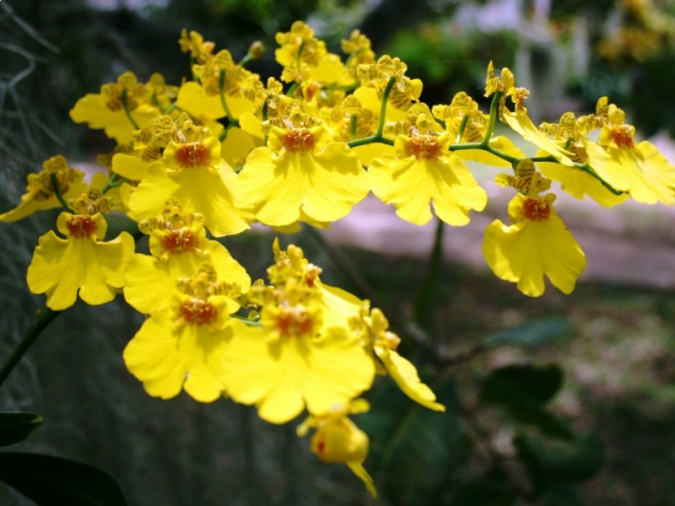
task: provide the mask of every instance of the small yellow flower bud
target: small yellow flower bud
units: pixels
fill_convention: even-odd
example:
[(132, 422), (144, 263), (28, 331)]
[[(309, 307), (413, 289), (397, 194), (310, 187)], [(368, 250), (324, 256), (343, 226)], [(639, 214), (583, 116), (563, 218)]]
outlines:
[(311, 439), (311, 451), (317, 455), (323, 461), (329, 463), (338, 463), (357, 462), (362, 463), (366, 458), (368, 451), (368, 436), (347, 418), (328, 421), (325, 425), (319, 427)]
[(248, 55), (252, 60), (256, 60), (261, 58), (264, 54), (265, 50), (265, 45), (260, 41), (254, 41), (249, 48)]

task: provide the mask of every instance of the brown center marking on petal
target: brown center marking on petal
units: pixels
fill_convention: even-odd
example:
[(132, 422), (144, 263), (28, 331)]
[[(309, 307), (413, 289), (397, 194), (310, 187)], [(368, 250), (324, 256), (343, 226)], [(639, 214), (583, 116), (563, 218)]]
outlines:
[(406, 142), (405, 149), (407, 156), (413, 156), (419, 160), (437, 160), (440, 156), (442, 152), (441, 146), (436, 137), (426, 135), (422, 136), (412, 136), (409, 141)]
[(179, 308), (179, 314), (186, 323), (199, 326), (204, 325), (208, 325), (214, 322), (218, 316), (218, 310), (209, 302), (201, 299), (191, 298), (184, 301)]
[(192, 252), (196, 250), (198, 245), (198, 239), (192, 231), (188, 229), (180, 229), (178, 230), (170, 231), (163, 237), (161, 244), (163, 249), (172, 255)]
[(97, 226), (92, 217), (88, 216), (78, 216), (80, 215), (71, 217), (66, 224), (69, 234), (74, 238), (82, 239), (83, 238), (88, 238), (95, 234)]
[(303, 306), (297, 306), (293, 307), (280, 307), (276, 317), (276, 329), (280, 336), (291, 338), (301, 337), (311, 335), (314, 327), (314, 323), (311, 314)]
[(315, 146), (315, 138), (313, 133), (307, 128), (294, 128), (292, 129), (287, 129), (284, 134), (281, 135), (281, 143), (285, 150), (292, 153), (300, 153), (313, 151)]
[(610, 132), (609, 137), (617, 147), (621, 149), (626, 148), (632, 149), (635, 146), (631, 127), (628, 125), (618, 125), (620, 126), (613, 127)]
[(523, 214), (524, 217), (529, 220), (539, 222), (550, 219), (551, 209), (550, 203), (546, 200), (541, 198), (526, 198), (522, 208)]
[(209, 149), (203, 142), (195, 142), (181, 145), (176, 151), (174, 156), (179, 166), (183, 168), (191, 168), (209, 166), (211, 161), (211, 154)]

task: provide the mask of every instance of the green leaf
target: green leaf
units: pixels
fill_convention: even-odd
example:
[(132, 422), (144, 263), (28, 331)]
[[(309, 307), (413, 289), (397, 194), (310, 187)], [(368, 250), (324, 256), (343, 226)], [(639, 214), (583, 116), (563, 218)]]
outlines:
[(42, 417), (33, 413), (19, 412), (13, 413), (0, 413), (0, 446), (7, 446), (21, 442), (29, 437), (40, 428), (44, 421)]
[(65, 505), (72, 506), (126, 506), (126, 502), (119, 487), (113, 478), (97, 468), (65, 459), (46, 455), (23, 453), (0, 453), (0, 480), (17, 490), (41, 506)]
[(482, 403), (498, 405), (507, 410), (512, 417), (519, 423), (538, 427), (543, 432), (553, 437), (568, 439), (572, 437), (572, 433), (567, 424), (545, 409), (543, 405), (550, 401), (560, 389), (563, 383), (563, 372), (557, 365), (542, 366), (524, 365), (511, 365), (493, 371), (483, 382), (480, 398)]
[(383, 476), (380, 489), (393, 505), (422, 504), (438, 504), (440, 496), (451, 485), (463, 459), (464, 443), (465, 439), (462, 427), (456, 415), (455, 389), (452, 381), (446, 380), (441, 383), (433, 386), (439, 401), (446, 406), (447, 411), (443, 413), (435, 412), (411, 402), (411, 406), (403, 417), (397, 423), (383, 450), (380, 462), (380, 472)]
[(514, 443), (518, 456), (530, 473), (536, 492), (540, 494), (549, 491), (562, 484), (573, 484), (589, 480), (600, 470), (604, 462), (604, 444), (594, 433), (586, 432), (573, 440), (564, 444), (559, 442), (547, 448), (540, 439), (522, 434), (514, 437)]
[(559, 336), (566, 331), (569, 325), (567, 320), (554, 318), (539, 320), (525, 324), (491, 336), (487, 338), (486, 343), (489, 346), (508, 345), (533, 346), (554, 338)]
[(554, 364), (546, 366), (522, 365), (511, 365), (495, 370), (484, 380), (481, 396), (482, 402), (507, 403), (515, 400), (526, 399), (536, 404), (543, 405), (552, 399), (562, 386), (563, 382), (563, 373), (559, 366)]

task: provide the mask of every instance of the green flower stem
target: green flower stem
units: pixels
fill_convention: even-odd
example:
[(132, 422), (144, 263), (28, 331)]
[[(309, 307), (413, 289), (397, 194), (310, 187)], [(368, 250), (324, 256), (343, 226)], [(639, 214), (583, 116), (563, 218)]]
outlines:
[(229, 132), (229, 130), (235, 126), (237, 126), (231, 123), (229, 124), (228, 124), (226, 128), (224, 128), (222, 133), (220, 134), (219, 139), (222, 143), (227, 137)]
[(575, 163), (574, 166), (578, 169), (583, 171), (587, 173), (598, 180), (605, 188), (613, 194), (619, 196), (625, 193), (625, 192), (616, 189), (608, 183), (601, 178), (588, 164), (583, 164)]
[(35, 324), (24, 336), (20, 341), (0, 370), (0, 387), (27, 351), (33, 344), (37, 338), (42, 332), (62, 311), (56, 311), (46, 308), (39, 313)]
[(388, 98), (394, 85), (396, 81), (395, 76), (391, 76), (388, 81), (383, 92), (382, 103), (380, 112), (380, 116), (377, 129), (376, 134), (379, 138), (383, 138), (383, 133), (386, 116), (386, 110), (388, 103)]
[(192, 78), (193, 81), (199, 82), (199, 80), (197, 76), (194, 71), (194, 67), (197, 63), (197, 61), (194, 57), (190, 56), (189, 61), (189, 66), (191, 70)]
[(443, 262), (443, 242), (444, 222), (437, 217), (437, 223), (433, 245), (429, 261), (427, 275), (415, 298), (413, 309), (415, 321), (419, 326), (426, 329), (430, 335), (433, 324), (434, 309), (433, 302), (438, 280), (440, 279), (441, 269)]
[(50, 173), (50, 179), (52, 183), (53, 190), (56, 197), (59, 201), (64, 209), (66, 211), (74, 215), (74, 211), (69, 207), (60, 191), (60, 187), (55, 173)]
[(170, 114), (175, 110), (176, 110), (182, 113), (183, 109), (177, 106), (176, 103), (173, 103), (169, 105), (164, 112), (164, 114)]
[(300, 46), (297, 54), (296, 63), (297, 68), (298, 72), (300, 72), (302, 63), (301, 58), (305, 47), (306, 41), (303, 40), (303, 41)]
[(134, 129), (139, 130), (141, 130), (139, 126), (136, 122), (131, 115), (128, 105), (128, 103), (127, 90), (123, 90), (121, 94), (121, 96), (124, 112), (134, 128)]
[(162, 114), (166, 114), (166, 111), (164, 107), (159, 101), (157, 98), (156, 93), (153, 93), (151, 98), (153, 103), (156, 105)]
[(499, 105), (504, 92), (496, 92), (493, 97), (490, 108), (490, 113), (489, 117), (488, 124), (482, 143), (484, 146), (489, 147), (489, 141), (493, 134), (499, 110)]
[(350, 141), (346, 144), (351, 148), (374, 143), (380, 143), (392, 146), (394, 145), (394, 141), (383, 136), (383, 133), (386, 116), (386, 110), (388, 103), (388, 97), (397, 79), (393, 76), (389, 78), (389, 79), (385, 87), (383, 94), (379, 120), (376, 132), (374, 135)]
[(459, 143), (465, 131), (469, 119), (469, 115), (465, 114), (462, 119), (458, 130), (458, 133), (456, 141)]
[(522, 158), (516, 158), (506, 154), (488, 145), (486, 145), (482, 142), (467, 143), (463, 144), (454, 144), (449, 147), (449, 151), (455, 151), (476, 149), (488, 152), (512, 164), (516, 164), (523, 160)]
[[(574, 167), (579, 170), (583, 171), (587, 173), (596, 179), (609, 191), (613, 194), (619, 196), (625, 193), (625, 192), (616, 189), (602, 179), (587, 163), (583, 164), (579, 163), (574, 163)], [(556, 163), (560, 163), (554, 156), (550, 155), (546, 156), (534, 157), (530, 159), (533, 163), (541, 162)]]
[(345, 143), (351, 148), (374, 143), (379, 143), (386, 144), (392, 146), (394, 145), (394, 141), (377, 135), (373, 135)]
[(229, 123), (233, 125), (238, 125), (238, 121), (234, 118), (231, 112), (228, 107), (225, 95), (225, 87), (226, 71), (221, 69), (219, 76), (219, 87), (221, 104), (226, 114)]
[(357, 125), (358, 119), (358, 115), (356, 114), (352, 114), (350, 118), (350, 140), (354, 140), (356, 136)]
[(128, 180), (126, 178), (122, 178), (122, 179), (118, 181), (118, 174), (114, 173), (113, 173), (107, 183), (101, 191), (102, 195), (103, 194), (107, 193), (110, 189), (115, 188), (120, 186), (125, 182)]
[(333, 84), (323, 87), (324, 90), (329, 91), (338, 91), (351, 92), (357, 89), (359, 86), (356, 84), (346, 85)]
[[(262, 117), (263, 125), (268, 119), (268, 111), (269, 107), (268, 103), (269, 95), (268, 95), (263, 104), (262, 109)], [(267, 147), (268, 143), (269, 134), (265, 132), (264, 139), (264, 146)]]
[(249, 52), (236, 64), (239, 66), (244, 67), (248, 62), (252, 60), (252, 57)]
[(299, 88), (300, 84), (297, 82), (293, 82), (293, 83), (285, 94), (287, 97), (291, 97), (292, 98), (298, 88)]

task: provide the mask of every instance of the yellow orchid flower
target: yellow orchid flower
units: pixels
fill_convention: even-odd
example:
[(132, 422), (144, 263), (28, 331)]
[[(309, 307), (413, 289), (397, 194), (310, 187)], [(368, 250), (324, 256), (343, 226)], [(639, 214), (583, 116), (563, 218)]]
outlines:
[(207, 262), (197, 276), (181, 280), (182, 293), (174, 297), (170, 307), (154, 314), (144, 322), (141, 328), (125, 348), (123, 355), (126, 366), (133, 375), (142, 382), (149, 395), (166, 399), (174, 397), (183, 389), (196, 400), (202, 402), (214, 402), (224, 393), (224, 386), (221, 380), (226, 350), (233, 330), (228, 324), (230, 300), (226, 295), (221, 295), (222, 287), (212, 276), (216, 269)]
[[(228, 349), (223, 372), (223, 380), (228, 394), (237, 402), (257, 405), (259, 416), (272, 423), (283, 423), (297, 417), (305, 406), (312, 413), (323, 413), (336, 403), (346, 403), (370, 387), (375, 375), (374, 364), (357, 340), (348, 335), (346, 330), (352, 302), (337, 290), (329, 290), (330, 300), (324, 300), (324, 290), (319, 281), (320, 269), (307, 261), (300, 248), (290, 245), (287, 251), (281, 251), (275, 241), (275, 263), (267, 270), (274, 287), (255, 283), (249, 294), (249, 300), (262, 308), (260, 312), (260, 327), (251, 327), (239, 321), (230, 322), (234, 330)], [(336, 321), (335, 325), (327, 326), (330, 321)]]
[[(544, 176), (560, 183), (563, 190), (572, 196), (580, 200), (587, 196), (603, 207), (609, 208), (622, 203), (628, 199), (628, 194), (615, 195), (596, 178), (582, 170), (556, 163), (548, 162), (538, 162), (538, 166)], [(536, 156), (546, 156), (546, 152), (540, 151)]]
[(586, 260), (583, 251), (557, 214), (553, 205), (556, 196), (550, 193), (539, 197), (537, 187), (540, 176), (537, 172), (528, 195), (518, 194), (509, 203), (509, 214), (514, 224), (507, 226), (497, 219), (487, 227), (482, 248), (485, 260), (497, 277), (517, 284), (518, 289), (526, 295), (533, 297), (541, 296), (545, 291), (544, 276), (548, 277), (552, 284), (567, 295), (573, 291), (577, 280), (586, 267)]
[(314, 81), (327, 84), (340, 82), (345, 78), (346, 70), (339, 56), (328, 52), (324, 41), (314, 38), (314, 31), (307, 25), (300, 21), (295, 21), (291, 27), (290, 32), (278, 32), (275, 38), (280, 47), (275, 50), (275, 59), (283, 67), (282, 80), (286, 82), (296, 81), (300, 82)]
[[(323, 124), (334, 140), (346, 143), (353, 140), (357, 140), (374, 135), (377, 128), (376, 115), (373, 110), (362, 106), (360, 102), (354, 95), (350, 95), (333, 107), (325, 107), (320, 110), (320, 114)], [(373, 158), (395, 153), (393, 146), (381, 143), (370, 143), (352, 148), (362, 165), (369, 166)]]
[(134, 239), (125, 231), (112, 241), (102, 242), (108, 226), (102, 214), (86, 215), (75, 215), (64, 212), (58, 216), (57, 228), (67, 239), (61, 239), (52, 231), (41, 237), (27, 272), (28, 287), (33, 294), (47, 294), (47, 306), (54, 310), (62, 310), (74, 305), (78, 294), (87, 304), (98, 305), (111, 301), (124, 284), (124, 274), (125, 268), (134, 251)]
[(357, 70), (360, 65), (368, 65), (376, 63), (376, 56), (374, 52), (371, 48), (371, 42), (369, 38), (363, 34), (357, 28), (351, 32), (349, 39), (343, 39), (341, 42), (341, 48), (344, 53), (350, 55), (346, 63), (347, 69), (351, 77), (357, 81)]
[(364, 468), (363, 463), (367, 457), (369, 443), (368, 436), (353, 423), (347, 416), (351, 414), (357, 414), (369, 411), (369, 404), (364, 399), (356, 399), (347, 405), (341, 404), (333, 405), (327, 412), (316, 415), (310, 415), (297, 429), (298, 436), (302, 437), (306, 435), (310, 429), (315, 429), (315, 433), (311, 436), (310, 450), (324, 462), (346, 464), (356, 476), (361, 479), (369, 492), (373, 497), (377, 497), (373, 479)]
[(373, 193), (385, 203), (395, 205), (397, 214), (401, 219), (420, 225), (427, 223), (433, 217), (429, 207), (432, 201), (437, 216), (443, 221), (454, 226), (463, 226), (470, 222), (469, 210), (481, 211), (485, 208), (487, 201), (487, 194), (478, 184), (471, 173), (458, 156), (448, 151), (451, 140), (446, 133), (440, 134), (422, 132), (413, 128), (412, 135), (399, 135), (395, 141), (396, 155), (377, 158), (372, 161), (368, 172)]
[(188, 33), (187, 29), (183, 28), (181, 31), (181, 35), (178, 41), (182, 52), (185, 53), (190, 53), (191, 58), (200, 63), (205, 63), (211, 56), (216, 43), (205, 41), (203, 37), (199, 32), (192, 30)]
[(658, 202), (668, 205), (675, 205), (675, 167), (660, 154), (656, 147), (647, 141), (638, 143), (634, 140), (635, 128), (624, 123), (625, 113), (613, 104), (608, 107), (607, 117), (597, 143), (587, 142), (585, 147), (590, 165), (597, 174), (615, 189), (628, 192), (633, 199), (640, 203), (653, 204)]
[(215, 56), (206, 59), (205, 63), (193, 65), (193, 72), (198, 81), (187, 81), (179, 88), (176, 106), (189, 113), (192, 117), (213, 120), (225, 117), (231, 120), (236, 120), (245, 112), (252, 112), (255, 104), (242, 92), (243, 88), (256, 86), (260, 81), (259, 76), (247, 70), (241, 65), (235, 63), (230, 52), (226, 50), (220, 50)]
[(395, 351), (400, 342), (400, 338), (395, 334), (388, 331), (389, 323), (382, 311), (377, 308), (370, 309), (370, 301), (363, 301), (358, 314), (350, 319), (350, 325), (352, 333), (357, 336), (362, 346), (373, 354), (373, 358), (380, 374), (388, 374), (410, 399), (431, 410), (445, 412), (445, 406), (437, 402), (435, 393), (425, 384), (421, 382), (417, 370), (413, 364)]
[(232, 169), (221, 157), (221, 143), (214, 137), (201, 138), (201, 130), (188, 119), (183, 123), (180, 136), (185, 140), (181, 142), (170, 142), (164, 151), (162, 160), (153, 163), (148, 167), (141, 183), (131, 196), (128, 206), (137, 220), (149, 220), (161, 214), (167, 202), (172, 198), (178, 199), (186, 212), (202, 213), (205, 225), (214, 236), (219, 237), (230, 234), (237, 234), (249, 228), (248, 221), (250, 217), (247, 211), (238, 205), (232, 195), (230, 188), (236, 175)]
[[(255, 148), (248, 157), (234, 184), (234, 193), (238, 201), (245, 205), (254, 207), (256, 218), (265, 225), (284, 226), (297, 222), (303, 212), (312, 219), (322, 222), (331, 222), (346, 216), (355, 204), (361, 201), (368, 193), (367, 176), (354, 153), (345, 143), (324, 141), (325, 132), (322, 127), (307, 125), (301, 120), (294, 123), (289, 120), (284, 128), (273, 126), (269, 135), (268, 147)], [(298, 107), (290, 115), (304, 116)]]
[(305, 257), (302, 249), (292, 244), (288, 246), (287, 250), (282, 250), (279, 245), (279, 241), (277, 237), (273, 243), (273, 250), (275, 262), (267, 271), (272, 284), (282, 286), (290, 281), (299, 283), (310, 290), (318, 290), (322, 309), (322, 322), (324, 330), (333, 327), (340, 327), (349, 331), (349, 320), (359, 314), (361, 307), (361, 301), (357, 297), (342, 289), (324, 284), (320, 278), (321, 268), (309, 262)]
[(162, 158), (162, 151), (173, 138), (178, 129), (170, 116), (162, 115), (152, 119), (148, 125), (133, 134), (134, 141), (131, 146), (127, 146), (112, 156), (111, 165), (112, 171), (132, 181), (140, 181), (149, 165)]
[[(0, 222), (13, 222), (24, 218), (38, 211), (61, 207), (62, 203), (58, 200), (55, 190), (58, 190), (63, 198), (67, 199), (78, 196), (87, 190), (87, 185), (83, 182), (84, 173), (71, 167), (63, 156), (58, 155), (43, 162), (43, 170), (37, 173), (32, 173), (27, 176), (27, 184), (26, 193), (22, 195), (20, 204), (13, 209), (0, 214)], [(57, 188), (54, 188), (52, 177), (56, 178)]]
[(407, 112), (411, 105), (419, 100), (423, 86), (421, 79), (411, 79), (405, 75), (408, 66), (398, 58), (393, 58), (384, 54), (376, 63), (360, 65), (357, 70), (358, 77), (361, 82), (361, 86), (355, 90), (353, 95), (365, 107), (379, 114), (385, 89), (392, 77), (395, 81), (391, 87), (387, 102), (386, 117), (387, 122), (407, 120)]
[(152, 93), (147, 89), (147, 85), (138, 83), (135, 75), (129, 71), (119, 77), (117, 82), (103, 85), (99, 94), (88, 94), (84, 97), (79, 99), (70, 113), (71, 119), (76, 123), (87, 123), (91, 129), (103, 129), (107, 136), (114, 139), (120, 144), (129, 144), (132, 140), (132, 135), (134, 131), (149, 124), (152, 119), (162, 113), (152, 100)]
[(214, 268), (214, 272), (207, 273), (211, 281), (220, 280), (220, 287), (226, 299), (228, 313), (235, 313), (240, 307), (237, 301), (239, 294), (248, 292), (250, 285), (250, 278), (243, 267), (232, 257), (225, 247), (216, 241), (208, 240), (203, 227), (203, 215), (183, 212), (178, 201), (169, 202), (161, 217), (139, 223), (140, 230), (150, 236), (149, 245), (152, 256), (135, 254), (126, 269), (124, 295), (128, 303), (141, 313), (154, 314), (167, 308), (175, 296), (179, 294), (180, 288), (175, 281), (179, 279), (196, 277), (206, 262)]
[[(515, 75), (507, 68), (502, 68), (501, 77), (495, 77), (494, 66), (491, 61), (488, 66), (485, 97), (501, 91), (504, 95), (501, 99), (499, 106), (499, 115), (501, 120), (506, 123), (516, 132), (526, 140), (557, 159), (559, 163), (572, 167), (574, 163), (570, 158), (571, 153), (548, 136), (533, 124), (527, 113), (527, 109), (524, 105), (524, 101), (529, 95), (529, 91), (524, 88), (515, 88)], [(513, 113), (505, 106), (505, 97), (510, 97), (515, 106)]]
[[(315, 308), (309, 307), (293, 306), (279, 309), (275, 317), (263, 322), (263, 328), (253, 328), (239, 321), (231, 321), (233, 332), (223, 366), (223, 381), (229, 396), (238, 403), (257, 405), (259, 417), (271, 423), (284, 423), (298, 416), (306, 406), (311, 413), (323, 413), (336, 403), (346, 403), (370, 387), (374, 377), (374, 365), (358, 343), (347, 336), (341, 329), (331, 328), (317, 340), (308, 330), (319, 327)], [(272, 334), (279, 335), (277, 339), (269, 340)]]

